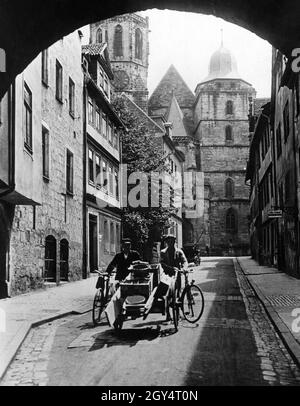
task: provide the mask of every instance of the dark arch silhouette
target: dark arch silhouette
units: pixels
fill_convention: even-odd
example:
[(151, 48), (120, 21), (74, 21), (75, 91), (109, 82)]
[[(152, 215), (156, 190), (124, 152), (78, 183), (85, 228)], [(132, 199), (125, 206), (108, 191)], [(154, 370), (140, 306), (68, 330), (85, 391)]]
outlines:
[(0, 97), (5, 93), (9, 85), (17, 74), (22, 72), (25, 68), (40, 52), (71, 32), (87, 24), (122, 14), (144, 10), (154, 8), (193, 12), (213, 15), (250, 30), (269, 42), (285, 54), (290, 55), (293, 48), (299, 47), (300, 41), (299, 23), (300, 19), (300, 2), (296, 0), (292, 2), (283, 0), (262, 0), (258, 3), (253, 0), (233, 0), (229, 1), (219, 0), (162, 0), (144, 0), (141, 4), (140, 0), (134, 0), (118, 2), (107, 2), (105, 6), (98, 0), (91, 0), (83, 4), (81, 0), (46, 0), (42, 2), (38, 0), (11, 0), (0, 3), (0, 47), (6, 51), (7, 59), (7, 72), (2, 75), (0, 83)]

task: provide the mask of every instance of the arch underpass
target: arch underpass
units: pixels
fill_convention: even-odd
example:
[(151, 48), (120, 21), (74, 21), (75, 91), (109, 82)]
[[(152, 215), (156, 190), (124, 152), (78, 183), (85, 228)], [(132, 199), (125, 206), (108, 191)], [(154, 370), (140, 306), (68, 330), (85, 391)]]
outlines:
[(0, 96), (2, 96), (15, 76), (24, 70), (27, 65), (43, 50), (67, 34), (84, 25), (121, 14), (144, 10), (152, 8), (169, 9), (214, 15), (241, 26), (257, 34), (287, 55), (300, 44), (300, 32), (299, 28), (300, 12), (300, 2), (296, 0), (245, 0), (187, 0), (127, 0), (107, 2), (104, 9), (102, 0), (91, 0), (84, 2), (77, 0), (25, 0), (21, 2), (17, 0), (1, 0), (0, 5), (0, 47), (6, 52), (6, 73), (0, 73)]

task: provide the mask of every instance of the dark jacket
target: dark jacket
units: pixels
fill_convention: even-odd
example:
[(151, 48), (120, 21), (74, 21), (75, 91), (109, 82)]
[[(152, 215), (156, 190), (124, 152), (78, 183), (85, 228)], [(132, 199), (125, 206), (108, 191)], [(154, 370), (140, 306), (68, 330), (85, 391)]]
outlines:
[(133, 262), (139, 260), (140, 260), (140, 256), (138, 252), (136, 251), (131, 250), (129, 253), (127, 258), (125, 260), (124, 253), (122, 252), (115, 255), (115, 256), (107, 268), (107, 272), (110, 274), (113, 270), (114, 268), (118, 269), (116, 271), (116, 275), (115, 279), (120, 281), (125, 279), (130, 272), (128, 269), (132, 263)]
[(169, 249), (171, 248), (166, 248), (162, 250), (161, 251), (161, 259), (160, 261), (165, 273), (171, 276), (174, 275), (174, 267), (178, 268), (182, 268), (186, 269), (188, 265), (188, 262), (183, 251), (177, 248), (174, 248), (174, 252), (172, 256)]

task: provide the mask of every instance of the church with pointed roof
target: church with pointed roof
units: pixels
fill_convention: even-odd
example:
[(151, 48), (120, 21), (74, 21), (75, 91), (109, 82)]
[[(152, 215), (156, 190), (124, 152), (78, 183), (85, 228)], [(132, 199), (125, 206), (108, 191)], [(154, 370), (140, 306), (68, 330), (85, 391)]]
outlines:
[(112, 66), (115, 76), (114, 93), (124, 93), (156, 123), (162, 128), (167, 124), (172, 126), (172, 139), (185, 157), (184, 172), (202, 173), (204, 181), (203, 192), (198, 196), (193, 192), (196, 199), (201, 199), (202, 211), (198, 216), (191, 218), (187, 216), (183, 219), (183, 246), (189, 256), (196, 247), (203, 253), (208, 252), (212, 255), (243, 255), (249, 253), (248, 217), (249, 213), (249, 191), (244, 181), (249, 147), (249, 123), (248, 119), (249, 109), (257, 95), (252, 85), (242, 79), (238, 71), (238, 65), (233, 53), (223, 45), (223, 39), (220, 47), (212, 55), (208, 64), (208, 75), (200, 81), (193, 93), (175, 67), (171, 65), (149, 98), (147, 87), (149, 45), (148, 32), (148, 20), (139, 15), (134, 14), (117, 17), (91, 25), (91, 43), (97, 43), (99, 35), (107, 42)]
[(163, 115), (167, 121), (173, 124), (172, 133), (180, 148), (185, 154), (185, 171), (204, 172), (204, 209), (199, 217), (190, 219), (185, 217), (183, 227), (183, 239), (186, 252), (192, 251), (196, 247), (202, 252), (208, 252), (212, 255), (241, 255), (249, 253), (248, 217), (249, 213), (249, 191), (244, 180), (249, 147), (249, 123), (248, 119), (249, 109), (256, 95), (255, 89), (239, 75), (237, 62), (232, 52), (222, 45), (210, 58), (208, 74), (196, 87), (195, 94), (189, 89), (184, 80), (172, 64), (150, 97), (148, 105), (149, 114), (155, 116)]

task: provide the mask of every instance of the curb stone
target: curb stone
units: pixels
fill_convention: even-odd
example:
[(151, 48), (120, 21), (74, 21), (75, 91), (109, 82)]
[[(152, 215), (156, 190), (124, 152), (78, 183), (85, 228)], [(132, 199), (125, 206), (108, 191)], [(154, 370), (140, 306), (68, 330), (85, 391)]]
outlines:
[(292, 358), (297, 364), (300, 368), (300, 346), (286, 325), (282, 320), (272, 305), (268, 301), (266, 297), (262, 292), (255, 282), (249, 280), (248, 275), (244, 271), (243, 267), (237, 257), (236, 261), (247, 280), (249, 284), (262, 304), (266, 312), (276, 331), (279, 335), (281, 339)]

